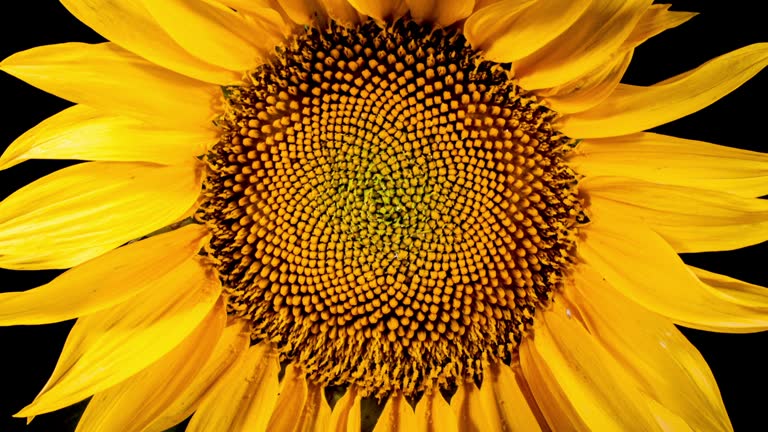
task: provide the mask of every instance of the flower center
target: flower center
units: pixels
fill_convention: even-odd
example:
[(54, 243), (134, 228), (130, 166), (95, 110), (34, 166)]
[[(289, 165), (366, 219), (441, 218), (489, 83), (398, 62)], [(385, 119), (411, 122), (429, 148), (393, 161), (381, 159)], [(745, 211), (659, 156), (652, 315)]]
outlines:
[(244, 84), (225, 88), (226, 109), (219, 121), (221, 139), (206, 156), (209, 166), (204, 203), (196, 216), (214, 232), (206, 251), (215, 261), (228, 295), (229, 313), (252, 321), (252, 339), (272, 341), (286, 361), (298, 363), (311, 380), (323, 385), (358, 385), (363, 395), (383, 396), (397, 390), (411, 396), (431, 388), (450, 388), (460, 380), (481, 378), (483, 361), (509, 361), (532, 322), (536, 308), (545, 305), (559, 286), (573, 254), (573, 233), (579, 211), (574, 175), (563, 163), (562, 154), (572, 141), (551, 128), (555, 114), (515, 85), (507, 66), (483, 60), (458, 31), (423, 26), (406, 19), (384, 27), (370, 20), (352, 29), (331, 23), (322, 28), (308, 27), (288, 40), (267, 63), (250, 72)]

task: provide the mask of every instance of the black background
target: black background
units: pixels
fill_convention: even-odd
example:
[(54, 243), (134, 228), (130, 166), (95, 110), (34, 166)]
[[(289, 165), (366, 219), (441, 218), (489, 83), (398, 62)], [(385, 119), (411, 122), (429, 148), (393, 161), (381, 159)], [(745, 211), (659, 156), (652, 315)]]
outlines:
[[(749, 44), (768, 40), (768, 29), (760, 2), (752, 0), (728, 1), (674, 1), (674, 10), (698, 11), (702, 13), (686, 24), (652, 39), (637, 50), (624, 82), (641, 85), (649, 85), (695, 67), (713, 57)], [(82, 404), (36, 418), (27, 428), (23, 421), (9, 418), (33, 399), (52, 371), (72, 321), (53, 325), (0, 328), (0, 431), (72, 431), (83, 408)], [(766, 430), (764, 393), (768, 388), (767, 356), (768, 333), (741, 335), (717, 334), (683, 329), (685, 333), (707, 359), (720, 386), (724, 401), (736, 430)], [(662, 133), (759, 151), (768, 151), (765, 132), (760, 128), (768, 126), (764, 101), (768, 94), (768, 73), (762, 72), (757, 77), (717, 103), (695, 114), (656, 129)], [(72, 41), (97, 42), (104, 40), (73, 17), (55, 0), (4, 1), (0, 25), (0, 58), (34, 46)], [(2, 98), (2, 114), (0, 118), (0, 148), (4, 148), (27, 129), (71, 104), (0, 73), (0, 94)], [(763, 285), (768, 285), (765, 260), (768, 255), (768, 242), (738, 251), (689, 255), (683, 258), (689, 263)], [(45, 174), (68, 165), (65, 161), (29, 161), (0, 173), (0, 199), (22, 186)], [(0, 291), (18, 291), (38, 286), (49, 281), (60, 272), (54, 271), (25, 272), (0, 270)]]

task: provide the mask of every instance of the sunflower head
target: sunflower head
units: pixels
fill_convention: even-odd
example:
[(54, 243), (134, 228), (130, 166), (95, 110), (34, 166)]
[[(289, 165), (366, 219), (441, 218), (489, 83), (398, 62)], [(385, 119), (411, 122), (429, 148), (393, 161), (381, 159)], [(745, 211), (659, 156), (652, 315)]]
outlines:
[(674, 324), (716, 331), (752, 332), (768, 328), (768, 299), (763, 288), (683, 264), (677, 253), (734, 249), (768, 239), (765, 175), (767, 155), (643, 132), (696, 111), (729, 93), (768, 64), (768, 45), (755, 44), (717, 58), (692, 71), (648, 87), (620, 84), (637, 45), (693, 16), (647, 0), (502, 1), (291, 0), (61, 0), (74, 15), (111, 41), (100, 44), (60, 44), (17, 53), (0, 63), (1, 69), (77, 104), (42, 123), (15, 141), (0, 159), (0, 169), (37, 157), (88, 160), (38, 180), (0, 202), (0, 266), (15, 269), (72, 268), (50, 283), (26, 292), (0, 294), (0, 325), (35, 324), (78, 318), (51, 378), (35, 401), (16, 415), (29, 418), (92, 397), (78, 430), (164, 430), (192, 415), (189, 430), (308, 431), (489, 430), (730, 430), (731, 426), (708, 367)]
[(252, 340), (273, 342), (285, 361), (296, 361), (312, 379), (324, 385), (358, 385), (363, 395), (387, 396), (396, 390), (412, 396), (427, 390), (452, 388), (465, 379), (482, 379), (482, 362), (510, 360), (524, 334), (531, 329), (536, 308), (545, 306), (561, 283), (572, 253), (575, 220), (579, 207), (573, 189), (577, 179), (562, 158), (571, 141), (551, 126), (556, 114), (520, 89), (506, 66), (483, 59), (458, 30), (437, 28), (404, 17), (385, 25), (369, 20), (350, 28), (331, 22), (322, 27), (310, 27), (291, 37), (269, 62), (248, 73), (246, 84), (226, 88), (227, 108), (218, 122), (223, 138), (207, 153), (209, 172), (198, 217), (215, 233), (206, 249), (216, 263), (229, 299), (230, 313), (252, 322)]

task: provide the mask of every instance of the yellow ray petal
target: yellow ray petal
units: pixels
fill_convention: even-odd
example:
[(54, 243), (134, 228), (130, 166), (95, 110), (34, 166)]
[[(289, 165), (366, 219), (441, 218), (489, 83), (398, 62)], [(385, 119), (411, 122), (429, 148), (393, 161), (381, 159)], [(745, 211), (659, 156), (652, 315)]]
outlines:
[(455, 413), (459, 431), (477, 431), (502, 432), (502, 426), (501, 419), (497, 414), (495, 403), (486, 399), (477, 387), (474, 382), (464, 382), (458, 386), (457, 391), (451, 399), (450, 405)]
[(689, 12), (669, 11), (670, 4), (654, 4), (648, 8), (623, 44), (619, 51), (621, 51), (635, 48), (652, 37), (672, 28), (676, 27), (686, 22), (698, 14), (694, 12)]
[(329, 423), (328, 432), (360, 432), (361, 428), (361, 398), (358, 389), (354, 386), (350, 386), (346, 392), (336, 403), (332, 411)]
[(244, 432), (255, 432), (266, 431), (265, 427), (279, 394), (278, 374), (280, 370), (277, 354), (267, 343), (261, 343), (250, 347), (238, 362), (234, 364), (202, 401), (189, 424), (187, 432), (219, 431)]
[(713, 190), (751, 198), (768, 194), (768, 154), (721, 146), (700, 141), (689, 140), (651, 133), (638, 133), (619, 137), (586, 140), (580, 143), (569, 156), (569, 164), (578, 172), (586, 176), (625, 176), (658, 183)]
[(416, 432), (456, 432), (460, 431), (458, 421), (454, 413), (439, 391), (431, 391), (424, 394), (416, 406), (415, 413), (417, 425)]
[(98, 256), (124, 243), (173, 223), (195, 202), (201, 187), (201, 170), (198, 161), (193, 160), (183, 165), (167, 166), (139, 163), (89, 162), (65, 168), (23, 187), (0, 203), (0, 266), (17, 269), (68, 268)]
[[(247, 24), (251, 26), (256, 33), (260, 34), (264, 33), (278, 37), (282, 34), (288, 35), (291, 29), (290, 18), (281, 14), (280, 8), (275, 4), (274, 0), (216, 0), (217, 3), (225, 4), (243, 15)], [(253, 41), (258, 46), (271, 52), (274, 45), (268, 45), (272, 42), (257, 39)], [(253, 33), (245, 36), (248, 37), (253, 37)]]
[(324, 431), (329, 423), (331, 415), (331, 410), (324, 396), (322, 387), (314, 383), (308, 381), (298, 366), (292, 364), (287, 367), (279, 397), (271, 417), (265, 412), (265, 419), (269, 417), (269, 422), (266, 431), (283, 432), (303, 431), (312, 432)]
[[(512, 370), (517, 387), (524, 398), (530, 411), (536, 419), (540, 430), (544, 432), (551, 432), (552, 428), (543, 414), (531, 390), (529, 381), (525, 377), (521, 367), (519, 357), (508, 367)], [(512, 407), (512, 416), (517, 411), (518, 407)], [(509, 415), (510, 407), (505, 407), (506, 415)], [(521, 419), (521, 423), (528, 422), (525, 419), (526, 415)], [(509, 421), (508, 424), (515, 425), (516, 421)]]
[(171, 130), (148, 124), (133, 118), (105, 113), (99, 110), (82, 105), (75, 105), (45, 120), (16, 139), (6, 150), (0, 158), (0, 169), (6, 169), (30, 159), (60, 159), (114, 161), (141, 161), (165, 164), (177, 164), (204, 153), (208, 146), (216, 142), (217, 136), (213, 130), (196, 129), (192, 130)]
[(474, 6), (475, 11), (477, 11), (481, 9), (501, 1), (507, 1), (505, 0), (475, 0), (475, 8)]
[[(251, 69), (257, 65), (263, 53), (262, 49), (275, 46), (281, 35), (271, 34), (263, 30), (259, 31), (251, 26), (242, 15), (222, 5), (196, 0), (169, 0), (160, 2), (151, 0), (141, 0), (152, 15), (176, 42), (192, 54), (200, 59), (220, 66), (230, 70), (243, 72)], [(262, 40), (256, 44), (256, 35)], [(279, 14), (274, 12), (275, 17), (279, 20)]]
[(191, 55), (173, 41), (148, 12), (140, 0), (61, 0), (62, 4), (78, 19), (109, 40), (138, 55), (156, 64), (179, 73), (199, 80), (217, 84), (227, 84), (239, 80), (239, 75), (218, 66), (202, 61)]
[(584, 12), (569, 28), (545, 46), (532, 54), (518, 61), (515, 68), (521, 86), (528, 90), (554, 87), (575, 79), (611, 60), (628, 36), (650, 4), (651, 0), (595, 0), (590, 3)]
[(670, 321), (635, 304), (616, 292), (592, 269), (581, 267), (575, 273), (575, 286), (563, 291), (569, 305), (576, 305), (585, 321), (586, 328), (624, 369), (633, 376), (643, 392), (698, 430), (725, 431), (732, 429), (715, 380), (704, 359), (695, 348)]
[(247, 351), (250, 339), (246, 321), (236, 321), (224, 329), (222, 334), (208, 359), (200, 366), (195, 374), (189, 380), (188, 385), (177, 392), (174, 397), (163, 410), (157, 413), (155, 419), (142, 431), (147, 432), (160, 432), (165, 431), (182, 421), (193, 413), (200, 403), (214, 387), (225, 375), (233, 365), (237, 364)]
[(0, 69), (40, 89), (76, 103), (82, 103), (102, 110), (131, 116), (168, 127), (211, 128), (212, 104), (221, 93), (217, 86), (192, 79), (160, 67), (112, 43), (97, 44), (71, 43), (42, 46), (17, 53), (0, 62)]
[(169, 233), (163, 234), (116, 249), (67, 271), (48, 284), (23, 292), (0, 293), (0, 326), (42, 324), (62, 321), (87, 315), (114, 306), (139, 294), (157, 280), (174, 271), (176, 267), (199, 252), (202, 239), (208, 233), (204, 226), (190, 225)]
[(677, 432), (694, 432), (694, 430), (679, 416), (675, 414), (668, 409), (651, 398), (647, 398), (648, 405), (657, 422), (664, 431)]
[(415, 413), (402, 394), (398, 393), (389, 396), (382, 412), (374, 428), (373, 432), (408, 432), (417, 430), (418, 424)]
[(617, 58), (604, 64), (582, 76), (561, 86), (536, 92), (540, 96), (545, 97), (550, 106), (560, 114), (567, 114), (586, 110), (598, 104), (610, 96), (619, 83), (630, 63), (634, 51), (630, 50), (623, 55), (617, 56)]
[(405, 14), (407, 10), (406, 0), (348, 0), (351, 5), (360, 13), (371, 17), (378, 21), (391, 21)]
[(731, 250), (759, 243), (768, 239), (768, 201), (759, 199), (742, 197), (709, 190), (651, 183), (624, 177), (587, 177), (580, 184), (581, 190), (588, 193), (592, 202), (600, 201), (600, 206), (610, 206), (613, 212), (637, 217), (659, 234), (678, 252), (694, 252)]
[(615, 90), (629, 65), (634, 49), (648, 39), (664, 31), (679, 25), (696, 15), (696, 13), (680, 12), (668, 12), (669, 5), (660, 4), (649, 7), (643, 15), (634, 30), (610, 59), (593, 70), (575, 79), (556, 87), (535, 92), (545, 97), (548, 103), (560, 114), (568, 114), (584, 111), (593, 107), (603, 101)]
[(97, 394), (92, 398), (78, 423), (76, 432), (109, 432), (113, 431), (130, 432), (141, 432), (185, 389), (208, 359), (221, 335), (227, 318), (223, 301), (220, 299), (204, 320), (199, 324), (195, 330), (170, 352), (145, 369), (117, 385)]
[(467, 17), (472, 13), (475, 4), (474, 0), (405, 0), (408, 6), (412, 17), (418, 22), (425, 21), (437, 24), (441, 26), (448, 26)]
[(511, 367), (499, 362), (488, 366), (480, 390), (480, 399), (490, 415), (498, 418), (501, 430), (512, 432), (540, 431), (541, 427), (537, 418), (530, 406), (519, 384)]
[(338, 22), (348, 24), (355, 24), (362, 21), (362, 17), (352, 5), (346, 0), (320, 0), (328, 16)]
[[(538, 366), (535, 362), (540, 361), (540, 356), (535, 356), (530, 347), (523, 343), (518, 351), (524, 378), (528, 384), (528, 389), (546, 422), (546, 428), (542, 424), (542, 429), (554, 431), (571, 431), (586, 432), (591, 430), (581, 417), (569, 399), (569, 395), (565, 394), (558, 384), (556, 380), (543, 364)], [(526, 366), (522, 367), (523, 362)]]
[(580, 242), (579, 253), (584, 261), (602, 275), (608, 283), (627, 297), (647, 308), (685, 326), (711, 331), (742, 332), (762, 331), (768, 329), (768, 314), (731, 301), (700, 282), (668, 244), (657, 234), (636, 218), (628, 218), (598, 200), (593, 200), (589, 207), (593, 210), (592, 222), (581, 229), (586, 238)]
[(586, 138), (618, 136), (645, 130), (678, 119), (710, 105), (737, 88), (756, 74), (768, 64), (768, 42), (747, 46), (711, 60), (698, 68), (649, 87), (620, 85), (612, 95), (603, 102), (592, 109), (575, 115), (564, 116), (559, 126), (560, 130), (571, 137)]
[(590, 0), (515, 0), (498, 2), (477, 11), (465, 22), (464, 33), (467, 39), (474, 48), (482, 50), (485, 58), (499, 62), (513, 62), (530, 55), (552, 41), (576, 22), (589, 5)]
[(691, 266), (687, 266), (697, 277), (700, 281), (716, 291), (718, 294), (726, 296), (728, 300), (753, 308), (768, 312), (768, 288), (752, 284), (720, 274), (708, 271)]
[(324, 12), (324, 10), (319, 0), (277, 0), (277, 2), (289, 18), (299, 25), (312, 24), (315, 13)]
[[(592, 430), (601, 431), (642, 430), (647, 431), (660, 430), (641, 393), (637, 391), (633, 378), (627, 374), (593, 338), (572, 315), (570, 311), (556, 301), (552, 308), (538, 317), (534, 337), (524, 339), (520, 348), (521, 365), (526, 376), (537, 376), (542, 378), (542, 383), (532, 382), (531, 388), (538, 402), (551, 398), (551, 393), (560, 393), (572, 408), (571, 414), (577, 415), (572, 426), (565, 423), (566, 429), (558, 429), (556, 421), (551, 426), (556, 430), (582, 430), (584, 426)], [(549, 411), (549, 401), (541, 405), (547, 419), (554, 418), (558, 415)]]
[(208, 314), (219, 297), (221, 289), (218, 279), (200, 259), (190, 259), (178, 266), (176, 270), (158, 279), (140, 295), (112, 308), (80, 318), (72, 329), (63, 348), (62, 353), (51, 377), (34, 401), (14, 416), (20, 417), (33, 416), (62, 408), (108, 388), (141, 371), (174, 348), (195, 329)]

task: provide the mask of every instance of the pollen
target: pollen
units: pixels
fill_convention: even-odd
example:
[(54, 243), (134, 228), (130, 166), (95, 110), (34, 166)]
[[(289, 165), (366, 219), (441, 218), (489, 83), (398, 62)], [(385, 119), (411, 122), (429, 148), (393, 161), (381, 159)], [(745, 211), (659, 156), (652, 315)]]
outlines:
[(214, 261), (227, 294), (230, 314), (250, 321), (253, 341), (270, 340), (285, 360), (298, 365), (312, 381), (322, 385), (356, 385), (364, 395), (383, 397), (396, 391), (412, 396), (431, 389), (449, 389), (464, 380), (481, 378), (485, 361), (512, 361), (519, 343), (531, 330), (537, 308), (546, 307), (563, 282), (574, 253), (574, 233), (581, 214), (575, 190), (576, 178), (562, 158), (574, 142), (551, 126), (557, 115), (515, 84), (510, 66), (487, 61), (455, 30), (435, 28), (404, 19), (385, 26), (371, 21), (349, 28), (331, 22), (321, 28), (308, 27), (279, 47), (267, 63), (248, 73), (243, 84), (224, 88), (225, 110), (218, 120), (220, 140), (206, 155), (208, 167), (203, 204), (195, 217), (209, 226), (213, 235), (204, 252)]

